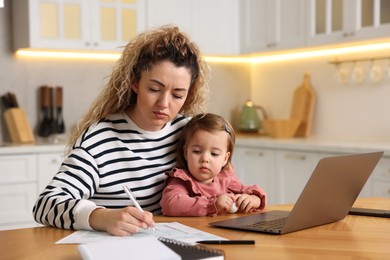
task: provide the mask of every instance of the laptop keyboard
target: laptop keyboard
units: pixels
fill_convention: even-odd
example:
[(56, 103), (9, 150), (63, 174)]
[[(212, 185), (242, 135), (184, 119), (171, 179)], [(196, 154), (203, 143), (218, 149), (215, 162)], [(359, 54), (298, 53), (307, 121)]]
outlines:
[(266, 221), (262, 221), (248, 225), (245, 226), (248, 227), (253, 227), (263, 229), (268, 229), (266, 230), (273, 229), (282, 229), (285, 224), (287, 220), (287, 217), (283, 218), (282, 218)]

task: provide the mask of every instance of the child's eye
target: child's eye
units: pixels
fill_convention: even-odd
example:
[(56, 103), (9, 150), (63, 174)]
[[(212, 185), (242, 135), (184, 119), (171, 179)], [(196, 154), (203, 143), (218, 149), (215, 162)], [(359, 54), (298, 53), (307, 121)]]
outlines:
[(201, 153), (200, 150), (193, 150), (192, 152), (195, 154), (200, 154)]
[(217, 153), (212, 153), (211, 154), (213, 157), (217, 157), (221, 154)]

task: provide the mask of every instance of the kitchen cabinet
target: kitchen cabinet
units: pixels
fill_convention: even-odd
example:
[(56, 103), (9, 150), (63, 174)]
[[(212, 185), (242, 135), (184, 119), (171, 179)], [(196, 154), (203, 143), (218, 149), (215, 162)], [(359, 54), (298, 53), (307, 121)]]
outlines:
[(308, 16), (308, 22), (307, 45), (331, 44), (372, 39), (383, 38), (388, 37), (390, 30), (390, 2), (385, 0), (308, 0), (307, 4)]
[(18, 154), (16, 155), (12, 154), (10, 155), (6, 155), (0, 156), (0, 205), (1, 210), (0, 213), (0, 229), (3, 226), (12, 225), (16, 223), (32, 223), (32, 210), (37, 194), (37, 188), (36, 184), (37, 174), (37, 167), (35, 157), (33, 154)]
[(63, 153), (39, 153), (38, 155), (37, 153), (38, 169), (38, 189), (39, 193), (43, 190), (52, 179), (53, 177), (58, 171), (64, 158)]
[(140, 31), (144, 30), (145, 22), (145, 14), (144, 1), (138, 0), (101, 0), (95, 1), (81, 0), (19, 0), (12, 2), (14, 33), (14, 39), (15, 49), (23, 48), (67, 50), (97, 50), (114, 51), (119, 47), (124, 45)]
[(233, 156), (233, 165), (236, 170), (237, 175), (246, 185), (255, 183), (264, 188), (268, 196), (268, 204), (274, 204), (295, 203), (315, 168), (321, 158), (349, 154), (385, 150), (385, 155), (379, 162), (358, 197), (366, 197), (375, 196), (390, 197), (390, 147), (386, 148), (385, 144), (382, 148), (376, 144), (369, 144), (366, 146), (357, 142), (356, 148), (347, 141), (344, 146), (342, 142), (332, 142), (326, 141), (294, 138), (290, 139), (255, 138), (243, 136), (238, 136), (236, 141), (235, 150)]
[(385, 197), (390, 197), (390, 157), (383, 157), (378, 164), (374, 171), (374, 175), (370, 178), (372, 179), (371, 186), (371, 190), (372, 196)]
[(183, 31), (187, 32), (193, 41), (197, 43), (202, 53), (216, 55), (226, 55), (239, 54), (239, 1), (235, 0), (215, 0), (211, 1), (205, 0), (167, 0), (163, 1), (157, 0), (147, 0), (147, 28), (153, 28), (168, 24), (178, 25)]
[(288, 0), (244, 0), (240, 2), (240, 11), (241, 53), (251, 53), (263, 51), (268, 51), (291, 48), (303, 47), (305, 43), (305, 2), (301, 0), (292, 1)]
[(274, 168), (275, 154), (274, 150), (270, 149), (255, 148), (251, 147), (241, 146), (236, 146), (233, 156), (232, 162), (235, 169), (237, 175), (242, 182), (246, 185), (252, 185), (257, 184), (266, 191), (267, 195), (267, 204), (273, 204), (277, 203), (276, 196), (276, 192), (275, 179), (273, 175), (275, 171)]
[(41, 192), (58, 170), (62, 161), (62, 156), (64, 149), (62, 145), (54, 146), (38, 146), (16, 147), (4, 147), (0, 148), (0, 216), (0, 230), (14, 228), (37, 226), (38, 224), (33, 220), (32, 210), (39, 193)]
[(321, 157), (319, 153), (283, 150), (276, 151), (275, 161), (276, 159), (276, 169), (275, 174), (277, 186), (276, 187), (276, 197), (278, 203), (295, 203), (298, 198), (311, 175), (314, 169), (318, 162)]

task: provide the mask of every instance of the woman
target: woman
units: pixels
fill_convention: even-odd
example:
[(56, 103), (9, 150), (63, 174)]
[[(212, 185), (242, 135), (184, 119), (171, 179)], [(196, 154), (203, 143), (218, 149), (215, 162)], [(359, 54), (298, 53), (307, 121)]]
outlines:
[[(66, 229), (81, 229), (106, 231), (113, 235), (124, 236), (137, 232), (141, 228), (154, 227), (153, 214), (161, 214), (160, 200), (165, 178), (164, 172), (173, 167), (176, 159), (175, 148), (182, 128), (188, 121), (187, 116), (192, 116), (202, 111), (208, 88), (205, 79), (207, 68), (196, 45), (176, 27), (165, 26), (142, 34), (126, 46), (121, 57), (113, 71), (108, 83), (70, 137), (68, 154), (54, 178), (39, 196), (33, 210), (35, 220), (40, 223)], [(122, 187), (127, 186), (133, 193), (144, 212), (132, 206)]]

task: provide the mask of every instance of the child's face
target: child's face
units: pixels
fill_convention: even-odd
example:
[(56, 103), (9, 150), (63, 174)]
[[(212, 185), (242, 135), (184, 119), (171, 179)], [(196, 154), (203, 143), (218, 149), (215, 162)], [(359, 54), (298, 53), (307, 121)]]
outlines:
[(219, 131), (209, 132), (202, 130), (197, 130), (187, 144), (184, 150), (184, 155), (187, 162), (190, 173), (197, 181), (204, 183), (208, 183), (212, 182), (213, 178), (218, 175), (222, 168), (227, 162), (231, 152), (227, 152), (228, 138), (226, 131)]

